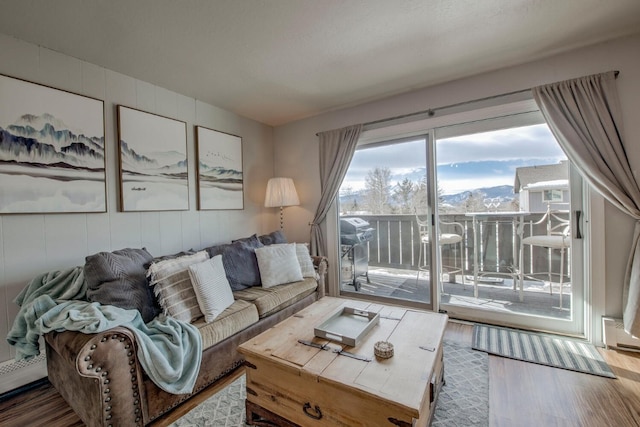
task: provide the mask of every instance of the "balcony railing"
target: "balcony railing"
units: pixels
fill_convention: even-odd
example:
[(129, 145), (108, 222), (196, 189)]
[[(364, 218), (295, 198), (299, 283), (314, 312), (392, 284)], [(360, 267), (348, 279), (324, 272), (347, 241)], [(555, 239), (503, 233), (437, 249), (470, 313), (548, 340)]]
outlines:
[[(509, 274), (514, 275), (518, 270), (520, 250), (520, 237), (517, 232), (518, 216), (492, 215), (488, 212), (476, 221), (476, 241), (478, 247), (474, 248), (473, 225), (473, 217), (463, 214), (441, 214), (440, 219), (444, 222), (453, 222), (461, 224), (463, 229), (462, 254), (457, 253), (460, 249), (460, 245), (442, 245), (442, 265), (453, 265), (454, 261), (459, 265), (461, 254), (463, 274), (474, 275), (474, 251), (477, 251), (478, 271), (487, 276)], [(393, 268), (409, 270), (418, 270), (421, 239), (415, 215), (346, 215), (341, 218), (357, 217), (367, 221), (374, 230), (372, 239), (366, 242), (369, 266)], [(522, 247), (524, 274), (549, 272), (549, 257), (551, 257), (551, 270), (556, 276), (556, 281), (560, 270), (560, 254), (556, 251), (550, 251), (544, 248), (526, 246)], [(546, 234), (546, 227), (545, 223), (535, 225), (545, 213), (529, 213), (524, 217), (523, 237), (535, 234)], [(441, 225), (441, 233), (460, 233), (460, 229), (450, 225)], [(569, 251), (565, 255), (565, 265), (569, 265)], [(429, 254), (430, 245), (426, 244), (423, 253)]]

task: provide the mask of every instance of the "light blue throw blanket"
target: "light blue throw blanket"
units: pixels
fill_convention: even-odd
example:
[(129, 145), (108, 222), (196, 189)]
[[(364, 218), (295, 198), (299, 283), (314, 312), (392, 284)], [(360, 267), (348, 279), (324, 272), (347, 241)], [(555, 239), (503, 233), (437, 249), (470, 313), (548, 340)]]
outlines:
[(145, 324), (138, 310), (127, 310), (112, 306), (78, 300), (85, 297), (86, 287), (81, 266), (64, 271), (44, 274), (34, 278), (15, 300), (21, 307), (7, 338), (8, 342), (16, 348), (16, 360), (28, 359), (40, 354), (38, 340), (41, 335), (51, 331), (76, 331), (84, 333), (97, 333), (119, 326), (127, 327), (135, 334), (138, 345), (138, 358), (144, 370), (155, 384), (165, 391), (175, 394), (192, 393), (199, 370), (202, 356), (202, 340), (199, 331), (193, 325), (162, 315)]

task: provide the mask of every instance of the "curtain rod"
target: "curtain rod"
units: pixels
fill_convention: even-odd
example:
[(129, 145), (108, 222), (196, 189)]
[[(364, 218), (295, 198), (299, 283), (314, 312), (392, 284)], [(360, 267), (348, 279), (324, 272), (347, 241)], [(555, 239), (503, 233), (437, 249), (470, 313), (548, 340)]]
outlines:
[[(461, 102), (448, 105), (415, 112), (367, 122), (363, 123), (363, 127), (370, 126), (381, 123), (402, 119), (426, 114), (430, 117), (434, 115), (436, 111), (470, 104), (502, 97), (524, 93), (531, 90), (532, 88), (524, 89), (501, 94)], [(620, 70), (615, 70), (614, 73), (616, 79), (620, 73)], [(316, 132), (316, 136), (320, 135)]]

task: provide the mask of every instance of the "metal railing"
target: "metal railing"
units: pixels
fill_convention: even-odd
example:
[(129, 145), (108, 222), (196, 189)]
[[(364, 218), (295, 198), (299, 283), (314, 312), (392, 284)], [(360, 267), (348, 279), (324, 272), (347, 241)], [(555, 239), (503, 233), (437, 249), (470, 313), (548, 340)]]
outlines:
[[(440, 219), (445, 222), (456, 222), (463, 226), (462, 259), (463, 274), (472, 275), (474, 270), (474, 251), (478, 251), (477, 258), (478, 270), (486, 276), (491, 276), (491, 273), (508, 274), (515, 274), (518, 268), (520, 249), (520, 237), (517, 233), (517, 215), (510, 217), (503, 214), (493, 216), (488, 212), (476, 223), (477, 243), (478, 249), (474, 248), (473, 227), (473, 217), (463, 214), (441, 214)], [(411, 270), (418, 270), (421, 239), (415, 215), (346, 215), (341, 218), (357, 217), (367, 221), (374, 230), (373, 238), (366, 243), (369, 266)], [(533, 272), (548, 271), (548, 259), (552, 256), (552, 271), (558, 273), (560, 269), (559, 254), (539, 247), (530, 247), (526, 245), (522, 248), (524, 273), (529, 274)], [(545, 213), (529, 213), (523, 220), (523, 236), (546, 233), (545, 224), (535, 225)], [(442, 265), (449, 265), (456, 260), (460, 263), (460, 245), (442, 245)], [(441, 233), (460, 233), (459, 228), (454, 231), (453, 226), (441, 225)], [(426, 243), (423, 252), (428, 257), (430, 245)], [(565, 254), (565, 262), (568, 262), (569, 255)]]

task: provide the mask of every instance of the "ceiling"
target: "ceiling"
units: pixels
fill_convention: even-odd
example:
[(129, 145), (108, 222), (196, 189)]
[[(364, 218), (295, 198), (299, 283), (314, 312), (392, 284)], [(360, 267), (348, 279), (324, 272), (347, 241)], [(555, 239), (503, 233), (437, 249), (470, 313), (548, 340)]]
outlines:
[(273, 126), (336, 109), (484, 72), (530, 61), (568, 50), (640, 31), (640, 0), (228, 0), (0, 0), (0, 32), (101, 66), (203, 101)]

